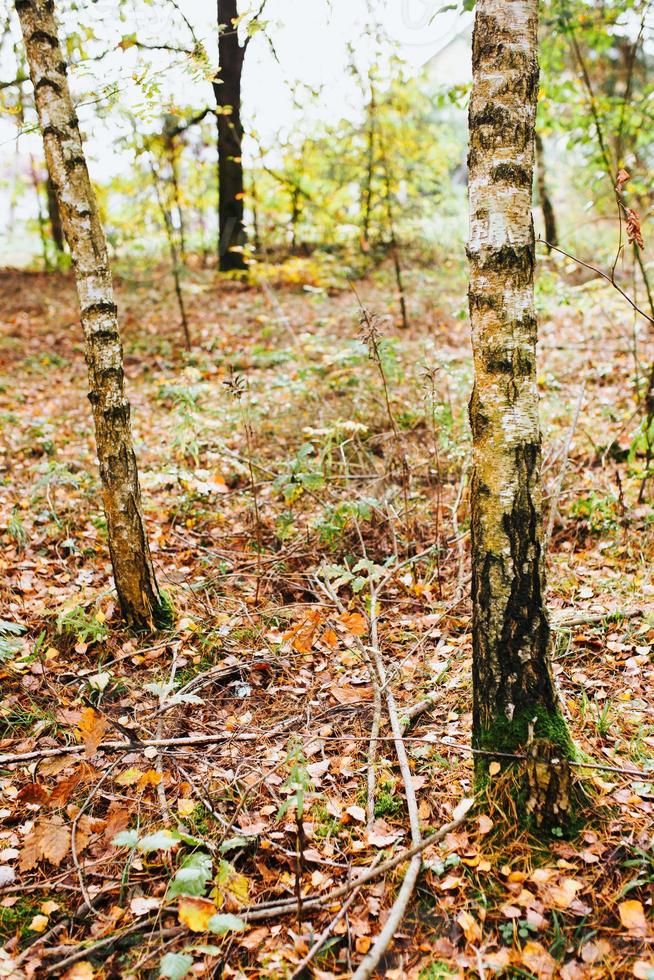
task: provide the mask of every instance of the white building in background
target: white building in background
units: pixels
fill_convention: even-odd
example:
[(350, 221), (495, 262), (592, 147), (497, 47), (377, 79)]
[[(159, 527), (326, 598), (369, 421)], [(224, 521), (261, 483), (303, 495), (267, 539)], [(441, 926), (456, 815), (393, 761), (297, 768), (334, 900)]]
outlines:
[(436, 54), (426, 62), (425, 69), (428, 79), (436, 88), (460, 86), (469, 84), (472, 80), (472, 23), (457, 32)]

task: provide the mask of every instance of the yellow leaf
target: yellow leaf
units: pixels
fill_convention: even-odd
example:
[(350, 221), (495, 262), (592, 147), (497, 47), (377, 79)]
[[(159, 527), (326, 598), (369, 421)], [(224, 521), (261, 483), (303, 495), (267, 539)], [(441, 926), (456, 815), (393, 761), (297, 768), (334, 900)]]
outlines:
[(492, 777), (498, 774), (501, 770), (501, 766), (499, 762), (495, 761), (490, 763), (488, 771), (490, 776)]
[(73, 965), (64, 975), (63, 980), (92, 980), (95, 975), (95, 971), (90, 961), (84, 960)]
[(29, 929), (36, 932), (44, 932), (48, 924), (48, 915), (36, 914), (30, 922)]
[(125, 786), (129, 786), (137, 784), (143, 775), (142, 771), (135, 768), (129, 768), (119, 775), (115, 780), (118, 785)]
[(180, 799), (177, 803), (177, 810), (180, 816), (187, 817), (193, 813), (196, 805), (194, 799)]
[(39, 906), (40, 910), (43, 914), (48, 916), (59, 909), (59, 903), (49, 900), (44, 902)]
[(643, 906), (641, 902), (637, 900), (627, 900), (619, 904), (619, 913), (621, 922), (624, 927), (631, 932), (644, 933), (648, 931), (648, 924), (645, 915)]
[(217, 909), (214, 903), (208, 899), (192, 897), (185, 897), (180, 899), (178, 906), (178, 917), (181, 924), (186, 925), (192, 932), (207, 932), (209, 920), (217, 913)]

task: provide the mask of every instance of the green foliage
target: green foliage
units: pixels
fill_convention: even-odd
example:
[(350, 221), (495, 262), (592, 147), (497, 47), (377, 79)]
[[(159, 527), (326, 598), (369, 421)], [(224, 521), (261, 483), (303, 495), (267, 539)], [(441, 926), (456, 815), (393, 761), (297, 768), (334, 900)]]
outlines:
[(108, 629), (103, 619), (98, 619), (96, 613), (89, 613), (81, 606), (77, 606), (63, 611), (57, 616), (57, 632), (73, 635), (78, 642), (85, 643), (96, 643), (106, 641), (108, 634)]
[(371, 520), (373, 506), (378, 506), (378, 501), (366, 498), (351, 500), (344, 500), (335, 505), (328, 507), (316, 526), (321, 543), (331, 548), (335, 547), (347, 529), (353, 524)]
[(306, 491), (314, 491), (324, 486), (324, 475), (322, 471), (315, 468), (315, 446), (311, 443), (305, 443), (300, 448), (293, 459), (286, 466), (284, 472), (277, 477), (274, 483), (275, 489), (281, 493), (286, 504), (294, 504)]
[(23, 651), (23, 640), (20, 638), (25, 631), (25, 627), (21, 625), (0, 618), (0, 662), (11, 660), (18, 654)]
[(184, 858), (168, 887), (167, 896), (172, 897), (182, 895), (201, 897), (205, 895), (207, 885), (212, 876), (212, 860), (210, 855), (203, 852), (197, 852)]
[(277, 815), (277, 819), (281, 819), (291, 806), (295, 806), (295, 814), (298, 821), (302, 820), (304, 812), (305, 797), (311, 786), (311, 780), (307, 768), (307, 761), (300, 741), (292, 739), (287, 752), (287, 763), (289, 767), (289, 774), (285, 783), (285, 787), (289, 792), (289, 796), (280, 806)]
[(614, 530), (618, 525), (617, 498), (613, 495), (599, 496), (595, 491), (591, 491), (572, 505), (572, 514), (578, 519), (584, 521), (589, 530), (594, 534), (598, 534)]

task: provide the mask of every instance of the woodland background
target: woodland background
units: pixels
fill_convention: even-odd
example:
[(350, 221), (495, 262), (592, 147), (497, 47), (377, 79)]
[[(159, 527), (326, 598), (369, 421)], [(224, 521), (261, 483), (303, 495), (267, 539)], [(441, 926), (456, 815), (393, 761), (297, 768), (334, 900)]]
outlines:
[[(12, 10), (0, 24), (0, 263), (0, 723), (0, 915), (2, 976), (117, 976), (332, 977), (349, 975), (373, 944), (402, 885), (401, 866), (354, 892), (343, 914), (333, 896), (356, 868), (380, 864), (410, 845), (409, 796), (414, 796), (424, 832), (452, 825), (423, 855), (423, 874), (379, 974), (392, 977), (654, 977), (652, 906), (654, 551), (654, 285), (649, 257), (652, 199), (653, 13), (645, 0), (542, 1), (535, 219), (538, 242), (539, 387), (544, 444), (544, 511), (555, 676), (593, 795), (578, 835), (544, 841), (520, 829), (509, 799), (456, 810), (474, 791), (471, 752), (469, 554), (472, 367), (467, 304), (467, 119), (473, 4), (340, 5), (275, 1), (239, 9), (238, 38), (245, 51), (242, 97), (245, 242), (231, 271), (220, 270), (215, 99), (217, 32), (213, 7), (178, 0), (66, 2), (56, 12), (114, 274), (145, 517), (156, 574), (172, 611), (168, 628), (148, 637), (124, 628), (113, 591), (74, 281), (47, 175), (17, 18)], [(381, 696), (366, 666), (371, 650), (382, 655), (412, 775), (408, 792), (386, 721), (371, 742)], [(616, 180), (622, 168), (624, 201), (639, 216), (642, 250), (616, 213)], [(116, 755), (98, 745), (141, 741)]]

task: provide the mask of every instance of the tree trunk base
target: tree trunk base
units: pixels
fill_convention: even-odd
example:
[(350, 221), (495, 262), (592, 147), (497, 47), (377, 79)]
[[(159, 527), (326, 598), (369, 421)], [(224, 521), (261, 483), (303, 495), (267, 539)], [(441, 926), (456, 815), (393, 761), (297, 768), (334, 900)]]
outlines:
[(534, 739), (527, 748), (526, 774), (527, 795), (526, 808), (530, 823), (534, 829), (565, 832), (574, 821), (574, 790), (570, 764), (559, 746), (546, 739)]

